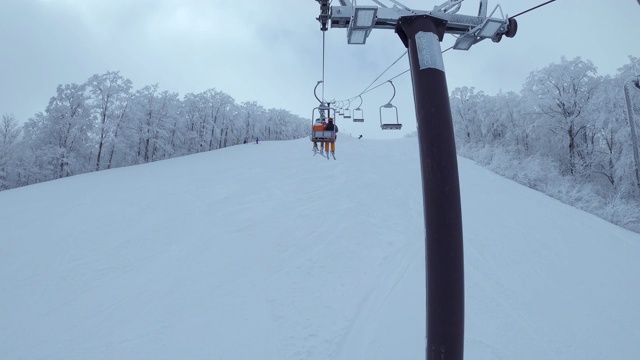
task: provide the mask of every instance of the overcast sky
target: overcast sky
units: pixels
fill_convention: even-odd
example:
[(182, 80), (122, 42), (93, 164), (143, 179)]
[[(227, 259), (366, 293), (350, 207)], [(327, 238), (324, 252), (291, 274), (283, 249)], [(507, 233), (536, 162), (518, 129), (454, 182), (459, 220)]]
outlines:
[[(134, 90), (157, 82), (162, 89), (184, 94), (214, 88), (229, 94), (238, 102), (254, 100), (266, 107), (283, 108), (310, 119), (312, 110), (317, 104), (312, 92), (316, 82), (322, 78), (322, 35), (317, 20), (319, 5), (313, 0), (0, 0), (0, 85), (0, 113), (14, 113), (20, 122), (45, 109), (58, 84), (85, 82), (93, 74), (116, 71), (133, 81)], [(619, 67), (628, 63), (628, 55), (640, 57), (640, 7), (637, 0), (559, 0), (518, 18), (519, 26), (517, 37), (497, 43), (485, 40), (466, 51), (449, 51), (443, 55), (450, 91), (459, 86), (472, 86), (489, 94), (505, 91), (519, 91), (529, 73), (559, 60), (562, 55), (572, 58), (578, 56), (593, 61), (600, 73), (613, 75)], [(355, 96), (363, 90), (404, 52), (405, 48), (395, 33), (389, 30), (374, 30), (364, 46), (347, 44), (345, 29), (330, 29), (326, 34), (325, 97), (339, 99)], [(377, 138), (398, 137), (415, 129), (415, 115), (410, 77), (408, 73), (394, 80), (398, 93), (392, 103), (397, 106), (403, 130), (382, 132), (379, 128), (379, 107), (390, 99), (393, 90), (387, 84), (364, 95), (365, 123), (354, 124), (342, 121), (341, 132)], [(489, 0), (490, 11), (499, 3), (505, 15), (513, 15), (543, 2), (543, 0)], [(400, 0), (413, 9), (429, 10), (444, 1)], [(379, 79), (383, 82), (409, 68), (405, 57)], [(477, 13), (477, 0), (466, 0), (460, 13), (471, 15)], [(450, 34), (441, 45), (444, 50), (454, 42)], [(373, 3), (361, 0), (360, 5)]]

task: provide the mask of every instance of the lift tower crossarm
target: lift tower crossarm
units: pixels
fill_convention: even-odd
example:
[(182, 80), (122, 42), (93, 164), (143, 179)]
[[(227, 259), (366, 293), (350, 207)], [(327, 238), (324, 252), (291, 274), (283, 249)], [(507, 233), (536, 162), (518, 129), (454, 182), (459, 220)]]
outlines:
[[(467, 50), (476, 43), (485, 39), (490, 38), (497, 43), (503, 36), (514, 37), (517, 26), (514, 19), (504, 17), (493, 17), (497, 10), (502, 10), (498, 5), (487, 17), (487, 0), (482, 0), (478, 16), (457, 14), (462, 0), (450, 0), (436, 7), (430, 11), (410, 9), (395, 0), (389, 0), (396, 4), (392, 7), (362, 6), (345, 5), (341, 6), (331, 6), (329, 16), (331, 28), (347, 28), (348, 44), (365, 44), (372, 29), (395, 29), (399, 19), (404, 16), (419, 15), (429, 15), (445, 22), (445, 33), (452, 34), (459, 36), (453, 48), (460, 50)], [(340, 0), (341, 5), (350, 1)]]

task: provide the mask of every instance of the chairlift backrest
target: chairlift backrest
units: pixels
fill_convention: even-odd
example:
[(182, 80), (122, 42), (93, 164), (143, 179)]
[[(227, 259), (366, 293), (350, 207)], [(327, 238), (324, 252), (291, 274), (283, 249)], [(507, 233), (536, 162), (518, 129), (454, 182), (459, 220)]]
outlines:
[(313, 130), (312, 133), (311, 137), (311, 141), (318, 142), (334, 142), (336, 137), (336, 133), (335, 130), (330, 131), (324, 130)]
[(360, 99), (360, 103), (352, 112), (353, 118), (353, 122), (364, 122), (364, 118), (363, 111), (360, 107), (362, 104), (362, 98), (359, 94), (358, 98)]
[(357, 108), (353, 110), (353, 122), (364, 122), (363, 110), (359, 108)]
[[(317, 119), (323, 118), (328, 120), (328, 118), (333, 118), (335, 123), (336, 114), (335, 111), (336, 110), (325, 104), (321, 104), (312, 110), (311, 123), (311, 135), (310, 137), (311, 141), (331, 141), (324, 138), (324, 134), (315, 134), (317, 130), (314, 130), (314, 126)], [(324, 140), (316, 140), (321, 137)], [(325, 115), (323, 116), (320, 115), (324, 112)]]

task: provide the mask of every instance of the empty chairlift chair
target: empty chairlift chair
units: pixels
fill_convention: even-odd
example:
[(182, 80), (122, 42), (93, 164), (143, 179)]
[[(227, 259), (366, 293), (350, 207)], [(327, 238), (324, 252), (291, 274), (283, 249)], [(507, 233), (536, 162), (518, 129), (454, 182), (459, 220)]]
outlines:
[(351, 110), (349, 110), (350, 102), (349, 100), (349, 102), (345, 109), (344, 108), (344, 113), (343, 115), (344, 119), (351, 119)]
[(357, 108), (354, 109), (352, 113), (353, 117), (353, 122), (364, 122), (364, 118), (363, 111), (360, 107), (362, 104), (362, 100), (361, 96), (359, 96), (360, 100), (360, 103)]
[[(391, 102), (395, 96), (396, 92), (393, 84), (390, 79), (388, 82), (392, 85), (393, 89), (393, 95), (387, 104), (380, 106), (380, 121), (382, 130), (399, 130), (402, 128), (402, 124), (399, 123), (398, 112), (397, 107), (391, 104)], [(387, 118), (391, 117), (396, 122), (383, 121), (383, 108), (386, 109), (394, 109), (390, 111), (389, 110), (385, 110), (385, 113), (391, 113), (391, 116), (387, 115)]]
[(364, 119), (363, 110), (359, 108), (357, 108), (353, 110), (353, 122), (364, 122)]

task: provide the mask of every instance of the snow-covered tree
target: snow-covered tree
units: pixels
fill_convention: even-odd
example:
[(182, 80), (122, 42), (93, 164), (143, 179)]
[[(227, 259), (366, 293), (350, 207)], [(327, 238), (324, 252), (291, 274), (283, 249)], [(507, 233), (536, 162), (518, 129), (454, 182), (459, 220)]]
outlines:
[(596, 68), (591, 61), (586, 61), (578, 57), (571, 60), (562, 57), (560, 64), (552, 64), (538, 71), (532, 72), (525, 83), (523, 92), (532, 100), (538, 111), (546, 117), (549, 130), (564, 140), (567, 151), (567, 165), (569, 173), (575, 174), (577, 170), (577, 157), (584, 157), (592, 143), (592, 133), (588, 132), (588, 119), (583, 114), (592, 99), (598, 85)]
[(461, 87), (453, 90), (450, 99), (452, 114), (456, 119), (454, 123), (456, 136), (460, 142), (467, 143), (471, 143), (476, 141), (482, 137), (482, 132), (480, 115), (484, 104), (485, 96), (483, 92), (475, 92), (475, 88), (471, 87)]
[[(106, 150), (107, 143), (111, 140), (111, 152), (108, 158), (113, 159), (113, 151), (115, 151), (115, 145), (113, 141), (116, 136), (120, 126), (120, 122), (125, 118), (132, 85), (131, 81), (121, 76), (119, 72), (107, 72), (107, 73), (90, 77), (86, 84), (91, 96), (89, 104), (92, 115), (92, 119), (95, 124), (95, 134), (97, 145), (95, 170), (99, 170), (103, 167), (102, 162), (103, 154)], [(110, 161), (106, 164), (108, 169), (111, 166)]]
[(265, 108), (254, 101), (248, 101), (242, 103), (242, 110), (244, 119), (245, 131), (245, 136), (251, 139), (255, 139), (256, 137), (260, 137), (264, 138), (264, 125), (267, 119), (266, 112)]
[(132, 98), (132, 115), (134, 120), (128, 130), (128, 136), (135, 151), (135, 163), (141, 163), (155, 161), (168, 157), (172, 152), (171, 146), (172, 130), (180, 109), (179, 105), (180, 103), (177, 93), (171, 93), (167, 91), (159, 92), (159, 86), (155, 84), (146, 86), (135, 92)]
[(60, 178), (88, 171), (89, 167), (89, 159), (91, 155), (91, 147), (89, 135), (93, 128), (87, 103), (86, 89), (84, 85), (72, 84), (58, 86), (56, 96), (52, 97), (44, 113), (39, 113), (25, 123), (25, 141), (28, 141), (35, 154), (40, 169), (45, 171), (43, 180)]
[(20, 131), (12, 117), (7, 117), (0, 134), (0, 190), (87, 172), (153, 161), (215, 149), (240, 143), (244, 137), (272, 138), (281, 140), (297, 138), (306, 134), (306, 122), (284, 110), (266, 109), (256, 102), (237, 104), (231, 96), (215, 89), (210, 89), (198, 94), (187, 94), (182, 101), (176, 93), (160, 90), (156, 83), (133, 92), (131, 81), (121, 76), (119, 72), (107, 72), (100, 75), (94, 75), (81, 85), (71, 84), (59, 86), (44, 112), (37, 113), (22, 126), (22, 139), (14, 134)]
[(191, 153), (196, 152), (213, 150), (219, 148), (224, 135), (225, 129), (223, 124), (229, 116), (229, 109), (234, 103), (233, 98), (222, 92), (213, 89), (209, 89), (202, 93), (196, 94), (187, 94), (183, 101), (183, 113), (186, 119), (186, 137), (189, 147)]
[(11, 164), (14, 160), (16, 152), (16, 146), (20, 133), (20, 129), (18, 126), (18, 122), (14, 115), (10, 114), (3, 114), (0, 124), (0, 190), (4, 190), (13, 187), (9, 179), (11, 172), (16, 171), (10, 168)]
[(589, 111), (589, 117), (595, 134), (594, 145), (591, 168), (595, 175), (600, 175), (615, 190), (619, 188), (619, 167), (620, 161), (624, 153), (622, 144), (628, 140), (627, 133), (622, 125), (624, 118), (623, 110), (624, 100), (621, 94), (621, 89), (616, 90), (618, 82), (614, 79), (607, 77), (602, 79), (601, 85), (594, 94)]

